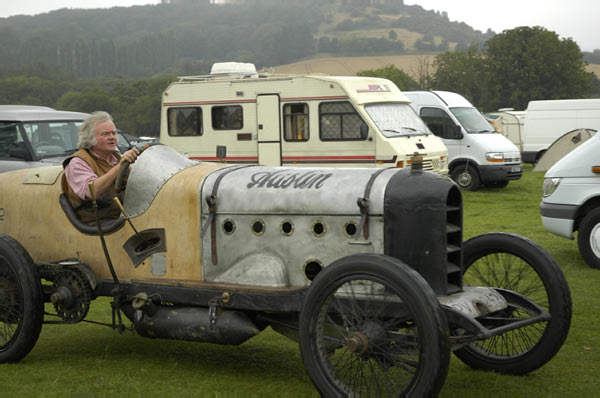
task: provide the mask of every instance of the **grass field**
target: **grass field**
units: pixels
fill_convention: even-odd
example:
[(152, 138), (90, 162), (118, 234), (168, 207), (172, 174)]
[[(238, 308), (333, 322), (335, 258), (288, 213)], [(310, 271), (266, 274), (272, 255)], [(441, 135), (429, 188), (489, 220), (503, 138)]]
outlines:
[[(106, 395), (136, 396), (258, 397), (318, 397), (303, 367), (298, 344), (269, 329), (238, 347), (221, 346), (209, 344), (146, 339), (127, 332), (121, 335), (104, 326), (83, 323), (75, 325), (45, 325), (35, 349), (21, 363), (0, 365), (0, 397), (36, 397)], [(454, 357), (440, 397), (598, 397), (600, 361), (600, 318), (597, 314), (600, 307), (600, 271), (589, 268), (580, 257), (575, 242), (557, 237), (545, 231), (541, 225), (539, 210), (543, 174), (534, 173), (527, 166), (523, 178), (512, 182), (505, 189), (489, 189), (464, 193), (464, 239), (486, 232), (501, 231), (521, 234), (541, 244), (555, 257), (567, 276), (573, 297), (573, 318), (569, 336), (558, 355), (542, 368), (525, 376), (510, 376), (471, 370)], [(107, 299), (94, 301), (89, 319), (110, 322), (110, 312)]]

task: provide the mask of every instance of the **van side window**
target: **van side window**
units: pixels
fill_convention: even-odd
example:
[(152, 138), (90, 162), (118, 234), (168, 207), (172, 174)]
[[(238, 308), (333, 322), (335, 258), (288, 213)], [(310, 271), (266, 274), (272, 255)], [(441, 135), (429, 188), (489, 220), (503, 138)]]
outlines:
[(216, 106), (212, 107), (211, 111), (212, 121), (212, 126), (214, 130), (237, 130), (243, 128), (243, 113), (242, 106), (237, 105), (235, 106)]
[(324, 102), (319, 105), (319, 132), (321, 140), (325, 141), (342, 140), (366, 140), (366, 136), (361, 137), (361, 127), (364, 123), (360, 116), (348, 101), (343, 102)]
[(309, 109), (307, 104), (300, 103), (296, 104), (285, 104), (283, 108), (284, 118), (284, 137), (286, 141), (307, 141), (309, 138)]
[(202, 126), (202, 110), (198, 107), (187, 107), (183, 108), (170, 108), (167, 110), (168, 136), (198, 136), (203, 134)]
[(438, 108), (424, 107), (420, 110), (420, 116), (434, 135), (444, 138), (448, 136), (447, 131), (453, 129), (451, 128), (456, 128), (456, 124), (444, 110)]

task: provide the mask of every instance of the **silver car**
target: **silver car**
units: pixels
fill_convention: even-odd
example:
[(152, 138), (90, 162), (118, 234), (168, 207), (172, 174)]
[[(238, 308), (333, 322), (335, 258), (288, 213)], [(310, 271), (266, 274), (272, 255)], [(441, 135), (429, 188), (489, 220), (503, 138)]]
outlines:
[[(60, 111), (48, 107), (21, 105), (0, 105), (0, 172), (50, 165), (60, 163), (63, 159), (77, 150), (78, 136), (79, 129), (84, 120), (89, 116), (87, 113)], [(128, 149), (131, 145), (123, 134), (119, 133), (118, 146), (121, 151)]]

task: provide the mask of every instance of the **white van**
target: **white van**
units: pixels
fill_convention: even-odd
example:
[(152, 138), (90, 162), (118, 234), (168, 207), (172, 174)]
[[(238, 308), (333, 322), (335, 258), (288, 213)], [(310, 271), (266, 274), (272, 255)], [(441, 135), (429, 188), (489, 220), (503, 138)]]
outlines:
[(574, 239), (573, 234), (578, 231), (577, 239), (580, 252), (588, 264), (595, 268), (600, 268), (600, 134), (596, 133), (593, 137), (563, 157), (546, 172), (544, 181), (542, 201), (540, 205), (542, 221), (545, 228), (555, 234), (570, 239)]
[(522, 150), (523, 161), (527, 163), (534, 163), (538, 161), (550, 145), (567, 132), (579, 129), (587, 129), (600, 130), (600, 99), (571, 99), (569, 100), (550, 100), (530, 101), (527, 108), (524, 129), (524, 136)]
[(432, 134), (410, 106), (409, 101), (391, 81), (379, 78), (317, 75), (284, 75), (258, 74), (252, 64), (220, 63), (214, 65), (210, 75), (181, 77), (166, 89), (162, 98), (160, 141), (193, 159), (267, 165), (306, 166), (406, 167), (414, 154), (423, 158), (423, 169), (447, 173), (447, 149), (439, 138)]
[(445, 91), (418, 91), (406, 92), (402, 93), (411, 100), (414, 108), (434, 134), (440, 137), (448, 149), (449, 165), (449, 170), (452, 177), (462, 189), (475, 190), (479, 188), (481, 184), (492, 187), (505, 187), (510, 180), (520, 179), (522, 175), (522, 167), (519, 150), (515, 145), (502, 135), (496, 133), (481, 113), (459, 94)]

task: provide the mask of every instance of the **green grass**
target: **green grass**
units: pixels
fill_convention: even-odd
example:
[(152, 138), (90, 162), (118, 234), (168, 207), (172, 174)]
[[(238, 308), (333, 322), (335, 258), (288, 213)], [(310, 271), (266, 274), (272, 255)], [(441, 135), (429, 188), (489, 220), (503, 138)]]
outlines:
[[(83, 323), (76, 325), (45, 325), (35, 349), (21, 363), (0, 365), (0, 396), (78, 396), (119, 394), (125, 396), (194, 396), (220, 398), (231, 397), (318, 397), (303, 367), (298, 344), (268, 329), (239, 347), (222, 346), (209, 344), (146, 339), (128, 332), (121, 335), (106, 327)], [(569, 337), (557, 356), (542, 368), (525, 376), (510, 376), (472, 370), (453, 357), (441, 397), (588, 397), (598, 395), (600, 362), (600, 319), (597, 315), (600, 304), (600, 271), (589, 268), (579, 255), (576, 242), (557, 237), (545, 231), (541, 223), (539, 212), (543, 174), (533, 172), (527, 166), (523, 178), (502, 189), (489, 189), (464, 193), (464, 240), (481, 233), (499, 231), (518, 233), (539, 243), (551, 253), (562, 267), (569, 282), (573, 299), (573, 318)], [(100, 299), (93, 303), (89, 319), (108, 322), (111, 317), (107, 299)]]

